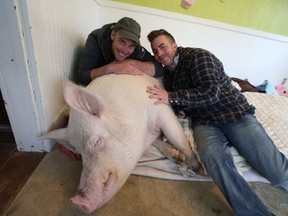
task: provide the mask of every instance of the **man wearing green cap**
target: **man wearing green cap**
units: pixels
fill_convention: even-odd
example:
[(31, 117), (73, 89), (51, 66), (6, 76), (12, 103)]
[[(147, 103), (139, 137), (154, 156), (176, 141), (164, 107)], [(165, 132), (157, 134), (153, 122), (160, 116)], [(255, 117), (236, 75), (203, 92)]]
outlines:
[(100, 76), (111, 73), (122, 74), (122, 73), (136, 75), (141, 75), (145, 73), (151, 76), (157, 77), (162, 76), (164, 70), (161, 64), (157, 62), (154, 58), (145, 48), (140, 45), (140, 40), (141, 27), (133, 18), (124, 17), (117, 22), (104, 25), (102, 28), (95, 30), (89, 34), (86, 44), (79, 63), (79, 67), (77, 73), (78, 80), (82, 85), (87, 85), (94, 79)]

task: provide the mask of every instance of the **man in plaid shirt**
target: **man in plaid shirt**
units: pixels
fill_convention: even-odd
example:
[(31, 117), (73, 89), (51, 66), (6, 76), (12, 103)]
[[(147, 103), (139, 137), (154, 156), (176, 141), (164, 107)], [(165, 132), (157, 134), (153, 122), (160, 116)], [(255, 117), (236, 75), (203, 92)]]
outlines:
[(157, 61), (164, 65), (167, 69), (164, 75), (164, 83), (166, 90), (156, 86), (148, 87), (147, 91), (152, 99), (157, 99), (156, 104), (170, 104), (176, 113), (183, 116), (185, 115), (191, 118), (194, 138), (202, 160), (209, 174), (224, 195), (234, 211), (236, 215), (272, 215), (264, 204), (241, 175), (237, 171), (231, 154), (228, 148), (231, 145), (235, 147), (241, 156), (245, 158), (252, 168), (271, 182), (272, 184), (280, 186), (288, 192), (288, 159), (277, 148), (272, 141), (254, 115), (255, 108), (248, 103), (244, 95), (231, 84), (230, 78), (226, 75), (221, 61), (208, 51), (203, 49), (178, 47), (173, 36), (163, 29), (150, 32), (148, 36), (152, 50)]

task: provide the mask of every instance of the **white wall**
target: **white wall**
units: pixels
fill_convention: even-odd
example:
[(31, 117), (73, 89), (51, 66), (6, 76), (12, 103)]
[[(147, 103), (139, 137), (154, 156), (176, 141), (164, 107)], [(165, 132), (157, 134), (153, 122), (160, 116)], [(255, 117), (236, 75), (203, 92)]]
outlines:
[[(281, 82), (284, 77), (288, 77), (288, 38), (281, 36), (233, 26), (183, 15), (105, 0), (25, 0), (4, 0), (9, 10), (3, 9), (1, 4), (1, 20), (0, 24), (6, 27), (0, 29), (8, 29), (0, 38), (1, 50), (8, 50), (1, 55), (0, 64), (1, 75), (0, 79), (1, 89), (4, 93), (3, 97), (7, 102), (6, 107), (19, 150), (24, 151), (49, 151), (54, 143), (38, 141), (35, 137), (55, 126), (60, 122), (61, 113), (65, 104), (62, 95), (62, 84), (64, 80), (71, 79), (79, 57), (79, 47), (83, 46), (88, 35), (91, 31), (107, 23), (116, 21), (125, 16), (130, 16), (139, 22), (142, 27), (142, 33), (141, 44), (150, 50), (150, 46), (145, 36), (152, 30), (164, 28), (172, 33), (176, 38), (178, 45), (204, 48), (213, 52), (223, 62), (228, 75), (240, 78), (248, 78), (252, 84), (260, 84), (266, 79), (275, 85)], [(18, 50), (22, 59), (22, 63), (15, 62), (11, 63), (10, 59)], [(22, 41), (18, 47), (12, 49), (10, 43)], [(6, 15), (11, 16), (7, 21), (2, 21)], [(23, 118), (28, 112), (30, 117)], [(21, 8), (14, 9), (13, 4)], [(16, 74), (11, 74), (11, 67)], [(19, 26), (13, 27), (17, 21)]]
[(40, 93), (37, 82), (35, 86), (35, 81), (37, 81), (37, 74), (34, 65), (35, 60), (33, 54), (33, 48), (28, 24), (28, 28), (23, 27), (27, 25), (27, 9), (24, 1), (14, 1), (4, 0), (0, 2), (0, 27), (1, 31), (0, 44), (0, 85), (3, 96), (4, 102), (19, 151), (20, 150), (30, 149), (34, 151), (42, 151), (43, 147), (42, 143), (38, 140), (37, 136), (43, 125), (43, 110), (39, 99)]
[(0, 79), (0, 85), (4, 100), (7, 112), (16, 141), (18, 150), (23, 151), (50, 151), (53, 146), (52, 141), (42, 141), (39, 136), (51, 128), (61, 124), (60, 115), (64, 106), (64, 102), (62, 94), (62, 87), (63, 81), (71, 78), (72, 74), (76, 67), (76, 63), (79, 53), (79, 47), (83, 47), (87, 36), (94, 28), (99, 27), (100, 6), (95, 0), (75, 0), (71, 1), (61, 0), (4, 0), (0, 2), (0, 26), (1, 30), (0, 45), (0, 70), (1, 74)]
[(101, 13), (106, 14), (113, 14), (113, 16), (104, 17), (102, 21), (110, 22), (123, 16), (130, 16), (134, 18), (141, 24), (142, 30), (142, 34), (141, 43), (151, 51), (149, 43), (146, 36), (151, 30), (163, 28), (173, 34), (179, 46), (201, 47), (214, 53), (223, 63), (228, 75), (244, 79), (247, 78), (254, 85), (262, 84), (266, 79), (274, 85), (278, 84), (282, 81), (284, 77), (288, 77), (288, 37), (281, 36), (226, 24), (198, 18), (169, 12), (142, 7), (132, 5), (101, 0)]
[(45, 116), (48, 127), (53, 122), (58, 115), (56, 115), (62, 108), (64, 103), (62, 95), (62, 88), (63, 80), (70, 79), (72, 78), (72, 73), (76, 70), (80, 47), (84, 46), (87, 35), (95, 28), (99, 26), (99, 6), (94, 0), (75, 0), (71, 1), (61, 0), (27, 0), (32, 36), (34, 47), (34, 52), (37, 64), (37, 69), (42, 97), (43, 106), (45, 111)]

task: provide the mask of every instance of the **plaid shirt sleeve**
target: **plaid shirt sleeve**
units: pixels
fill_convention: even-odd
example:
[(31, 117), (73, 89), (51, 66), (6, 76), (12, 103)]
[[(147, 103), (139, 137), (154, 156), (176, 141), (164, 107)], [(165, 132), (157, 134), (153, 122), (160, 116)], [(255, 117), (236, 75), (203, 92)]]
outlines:
[(211, 54), (203, 51), (196, 51), (192, 57), (187, 53), (183, 53), (184, 57), (179, 64), (179, 70), (176, 71), (182, 71), (177, 74), (177, 78), (174, 83), (175, 91), (169, 92), (169, 97), (171, 105), (172, 104), (190, 108), (191, 109), (199, 107), (205, 107), (210, 106), (214, 104), (219, 100), (220, 91), (219, 82), (221, 81), (219, 71), (223, 70), (222, 63)]
[(243, 95), (231, 84), (231, 80), (224, 71), (221, 61), (210, 52), (202, 49), (188, 48), (178, 48), (180, 58), (175, 71), (167, 72), (164, 81), (165, 86), (168, 90), (168, 94), (169, 102), (172, 106), (175, 112), (184, 111), (191, 114), (191, 118), (204, 122), (206, 124), (213, 122), (224, 122), (237, 119), (243, 116), (244, 112), (252, 108), (251, 107)]

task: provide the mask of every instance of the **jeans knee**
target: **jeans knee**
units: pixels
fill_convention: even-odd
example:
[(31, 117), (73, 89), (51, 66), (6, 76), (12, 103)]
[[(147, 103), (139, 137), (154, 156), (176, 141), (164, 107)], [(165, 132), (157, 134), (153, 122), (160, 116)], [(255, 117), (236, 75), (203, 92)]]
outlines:
[(210, 164), (208, 163), (215, 163), (217, 159), (217, 156), (215, 156), (213, 148), (212, 148), (208, 146), (207, 145), (205, 149), (201, 149), (199, 152), (201, 158), (204, 164), (207, 166)]
[(201, 150), (200, 155), (201, 158), (204, 164), (207, 168), (208, 170), (215, 169), (220, 169), (225, 166), (229, 166), (229, 164), (234, 164), (232, 156), (229, 150), (225, 150), (221, 149), (220, 151), (212, 147), (208, 147), (206, 148)]

